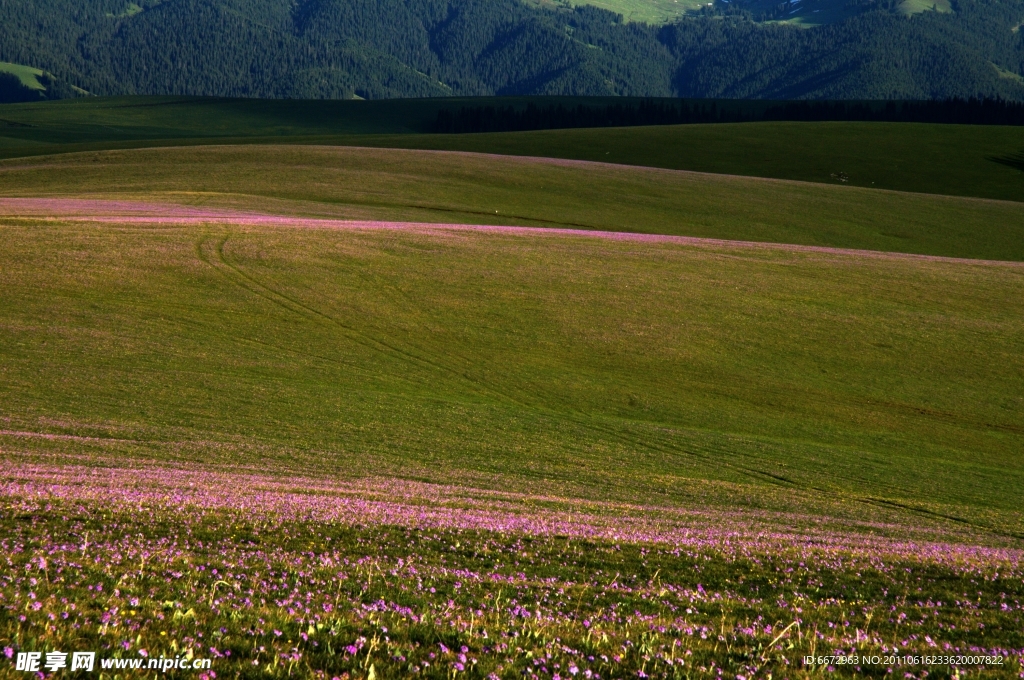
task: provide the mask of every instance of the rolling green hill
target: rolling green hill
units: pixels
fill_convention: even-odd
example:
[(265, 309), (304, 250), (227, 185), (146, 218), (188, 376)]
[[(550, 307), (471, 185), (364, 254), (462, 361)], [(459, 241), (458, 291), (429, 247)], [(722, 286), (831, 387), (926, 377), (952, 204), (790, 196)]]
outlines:
[(42, 71), (31, 67), (17, 64), (12, 64), (4, 62), (0, 62), (0, 73), (9, 73), (14, 75), (18, 78), (22, 85), (32, 90), (43, 91), (46, 89), (44, 84), (40, 82), (40, 77), (44, 75)]
[[(567, 234), (371, 229), (251, 221), (252, 211), (354, 218), (589, 227), (1023, 259), (1020, 204), (660, 171), (423, 152), (291, 147), (226, 147), (113, 152), (3, 163), (4, 194), (55, 197), (40, 207), (0, 201), (5, 264), (0, 275), (0, 347), (5, 450), (42, 458), (73, 447), (80, 456), (140, 461), (269, 466), (297, 473), (341, 475), (355, 466), (397, 476), (577, 497), (796, 509), (828, 506), (836, 517), (875, 502), (947, 516), (1004, 534), (1024, 531), (1018, 500), (1024, 388), (1024, 271), (1021, 266), (736, 245), (613, 240)], [(147, 224), (134, 203), (105, 207), (68, 201), (73, 197), (163, 201)], [(194, 219), (166, 202), (244, 211)], [(112, 222), (88, 221), (90, 215), (119, 214)], [(18, 438), (23, 430), (61, 436)]]
[[(744, 124), (471, 135), (423, 135), (440, 101), (310, 103), (130, 98), (0, 106), (0, 427), (0, 538), (8, 568), (0, 582), (0, 633), (10, 667), (53, 649), (93, 649), (102, 669), (191, 662), (225, 678), (666, 678), (818, 677), (831, 650), (854, 650), (859, 660), (837, 666), (836, 678), (889, 677), (887, 665), (868, 661), (898, 649), (906, 676), (943, 675), (947, 667), (917, 663), (938, 649), (979, 661), (969, 671), (1010, 678), (1024, 670), (1024, 571), (1024, 201), (888, 190), (882, 184), (945, 193), (1013, 193), (1022, 172), (1019, 128), (873, 124)], [(678, 170), (675, 166), (805, 177), (807, 181)]]
[[(0, 158), (113, 148), (226, 143), (288, 143), (434, 149), (561, 158), (911, 191), (1024, 201), (1024, 167), (1019, 158), (1024, 149), (1024, 128), (890, 123), (792, 123), (782, 122), (448, 135), (414, 134), (428, 128), (439, 110), (481, 101), (460, 99), (375, 101), (268, 101), (141, 97), (137, 98), (89, 99), (0, 106)], [(537, 100), (525, 97), (481, 100), (499, 106)], [(566, 99), (549, 100), (573, 105), (581, 101), (598, 104), (615, 99)]]
[(349, 143), (407, 148), (446, 149), (531, 156), (567, 158), (718, 173), (780, 178), (938, 194), (974, 196), (1019, 201), (1024, 200), (1024, 129), (1017, 127), (838, 122), (772, 122), (603, 129), (558, 130), (460, 135), (369, 136), (349, 139)]
[(1024, 203), (884, 191), (851, 187), (565, 161), (457, 153), (363, 148), (249, 145), (168, 148), (84, 153), (0, 162), (3, 180), (0, 197), (44, 196), (152, 200), (298, 215), (353, 219), (390, 219), (446, 223), (514, 224), (771, 242), (973, 258), (1024, 261)]
[[(260, 678), (523, 677), (545, 660), (573, 676), (687, 678), (818, 676), (805, 657), (833, 647), (883, 655), (893, 642), (924, 657), (936, 645), (993, 658), (984, 676), (1010, 678), (1020, 673), (1024, 462), (1024, 265), (729, 244), (613, 239), (574, 234), (308, 222), (138, 202), (100, 205), (57, 198), (37, 203), (0, 201), (0, 469), (4, 469), (0, 518), (8, 564), (0, 626), (11, 651), (94, 648), (107, 662), (214, 655), (218, 677)], [(310, 171), (264, 176), (249, 147), (246, 166), (204, 165), (230, 174), (217, 180), (284, 194), (317, 194), (341, 184), (382, 200), (382, 176), (392, 173), (430, 188), (390, 151), (342, 176), (312, 150), (289, 148)], [(171, 152), (148, 182), (159, 192), (196, 168)], [(114, 154), (105, 174), (130, 191), (136, 167)], [(505, 187), (526, 203), (535, 188), (506, 173)], [(793, 186), (761, 179), (784, 206)], [(21, 191), (71, 190), (47, 182)], [(270, 205), (248, 194), (245, 209)], [(865, 677), (847, 665), (835, 677)]]

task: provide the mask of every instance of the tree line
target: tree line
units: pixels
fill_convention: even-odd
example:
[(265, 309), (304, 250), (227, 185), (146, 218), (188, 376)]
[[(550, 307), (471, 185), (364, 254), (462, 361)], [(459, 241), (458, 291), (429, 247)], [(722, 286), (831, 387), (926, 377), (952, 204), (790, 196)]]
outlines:
[(500, 95), (602, 95), (652, 97), (843, 100), (848, 99), (1024, 99), (1024, 31), (1024, 0), (954, 0), (954, 13), (925, 12), (908, 18), (896, 11), (896, 0), (833, 0), (851, 5), (849, 19), (810, 29), (760, 20), (777, 16), (762, 6), (767, 0), (716, 0), (714, 5), (663, 27), (628, 22), (618, 15), (589, 6), (539, 5), (516, 0), (136, 0), (142, 12), (128, 12), (128, 0), (0, 0), (0, 61), (29, 65), (54, 75), (46, 97), (71, 96), (74, 85), (96, 95), (171, 94), (290, 98), (365, 98)]

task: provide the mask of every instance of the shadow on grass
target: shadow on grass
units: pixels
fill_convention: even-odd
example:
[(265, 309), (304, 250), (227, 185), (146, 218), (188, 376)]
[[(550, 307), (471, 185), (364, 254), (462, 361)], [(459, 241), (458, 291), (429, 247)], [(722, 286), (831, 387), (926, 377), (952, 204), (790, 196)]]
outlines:
[(1011, 167), (1024, 172), (1024, 151), (1021, 151), (1014, 154), (997, 157), (989, 157), (989, 160)]

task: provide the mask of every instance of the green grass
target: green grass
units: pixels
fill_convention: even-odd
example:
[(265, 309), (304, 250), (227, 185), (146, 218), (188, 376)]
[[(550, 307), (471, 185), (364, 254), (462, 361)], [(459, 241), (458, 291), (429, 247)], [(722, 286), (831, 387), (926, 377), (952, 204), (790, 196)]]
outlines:
[[(1020, 630), (1021, 571), (1013, 556), (997, 558), (954, 547), (965, 559), (941, 563), (920, 554), (831, 554), (793, 547), (733, 544), (733, 552), (708, 545), (677, 547), (490, 531), (444, 530), (413, 526), (350, 526), (343, 522), (280, 520), (272, 503), (258, 512), (93, 500), (1, 498), (0, 523), (9, 562), (3, 593), (10, 604), (0, 611), (0, 635), (19, 651), (94, 650), (100, 659), (136, 660), (213, 657), (211, 668), (218, 676), (249, 679), (278, 678), (545, 678), (562, 669), (570, 677), (701, 679), (780, 676), (802, 680), (820, 677), (828, 661), (806, 662), (804, 658), (846, 649), (859, 660), (836, 666), (830, 677), (883, 678), (893, 675), (882, 659), (899, 642), (902, 670), (924, 671), (934, 678), (962, 677), (945, 663), (921, 659), (939, 646), (952, 655), (993, 656), (965, 668), (987, 678), (1018, 678), (1024, 663), (1024, 633)], [(5, 662), (0, 678), (24, 677)], [(162, 674), (139, 669), (132, 676), (156, 679)]]
[(47, 88), (39, 81), (39, 77), (44, 74), (42, 70), (22, 65), (4, 62), (0, 62), (0, 72), (11, 73), (18, 76), (24, 86), (34, 90), (43, 91)]
[(1024, 201), (1024, 172), (1009, 159), (1024, 150), (1024, 127), (841, 122), (761, 122), (752, 123), (538, 131), (471, 135), (419, 135), (403, 137), (370, 137), (351, 141), (365, 145), (462, 150), (480, 152), (579, 159), (717, 173), (777, 178), (927, 193), (981, 197)]
[(905, 0), (898, 6), (898, 10), (905, 15), (911, 15), (927, 11), (936, 11), (942, 13), (949, 13), (953, 11), (952, 7), (949, 0)]
[[(441, 108), (464, 105), (471, 100), (457, 99), (358, 101), (350, 100), (313, 101), (230, 99), (167, 96), (148, 97), (84, 98), (43, 103), (0, 106), (0, 118), (29, 125), (8, 131), (6, 136), (15, 136), (42, 144), (109, 143), (143, 140), (345, 134), (388, 133), (406, 133), (424, 130)], [(516, 102), (518, 98), (507, 98), (508, 103)]]
[(129, 2), (124, 10), (118, 14), (108, 12), (105, 16), (113, 18), (124, 18), (131, 17), (143, 11), (143, 8), (134, 2)]
[[(7, 456), (63, 455), (240, 465), (343, 477), (357, 471), (580, 497), (786, 509), (832, 506), (841, 515), (877, 502), (987, 528), (1001, 535), (1024, 533), (1019, 501), (1024, 482), (1024, 270), (1018, 266), (721, 247), (610, 241), (583, 237), (370, 232), (262, 227), (105, 225), (4, 218), (4, 266), (0, 272), (0, 414), (5, 428), (116, 438), (116, 442), (0, 438)], [(118, 152), (2, 165), (7, 193), (178, 198), (320, 214), (484, 221), (471, 207), (517, 208), (540, 216), (639, 230), (658, 222), (736, 239), (756, 234), (755, 217), (794, 230), (781, 238), (797, 241), (823, 222), (836, 240), (866, 238), (887, 218), (920, 240), (951, 238), (935, 219), (968, 233), (956, 248), (977, 247), (981, 229), (1020, 229), (1019, 205), (617, 168), (598, 169), (462, 156), (285, 147)], [(991, 237), (991, 246), (1010, 250), (1024, 241), (1005, 232)]]
[[(875, 123), (758, 123), (545, 131), (472, 135), (414, 134), (427, 128), (440, 108), (480, 105), (481, 100), (454, 99), (377, 101), (307, 102), (138, 97), (114, 99), (94, 99), (0, 106), (0, 157), (19, 157), (79, 150), (206, 143), (293, 143), (442, 149), (606, 161), (614, 163), (837, 184), (842, 176), (855, 186), (1024, 201), (1024, 172), (1016, 158), (1024, 149), (1024, 128), (1010, 127)], [(528, 101), (513, 97), (485, 100), (501, 106)], [(580, 99), (550, 99), (572, 104)]]
[(191, 202), (300, 214), (369, 219), (381, 218), (436, 222), (515, 224), (623, 231), (854, 248), (1000, 260), (1024, 260), (1024, 205), (1018, 203), (877, 191), (867, 189), (638, 168), (441, 152), (301, 146), (237, 146), (157, 149), (86, 153), (0, 162), (3, 183), (0, 196), (32, 196), (138, 197), (173, 202)]
[(589, 0), (585, 2), (575, 2), (574, 5), (590, 5), (622, 15), (626, 21), (659, 25), (673, 22), (688, 13), (697, 9), (703, 4), (694, 0), (642, 0)]
[[(0, 545), (8, 560), (0, 610), (0, 644), (8, 653), (94, 650), (103, 658), (212, 657), (217, 676), (243, 678), (560, 677), (821, 677), (803, 658), (844, 649), (860, 655), (997, 654), (1002, 664), (962, 669), (1010, 679), (1022, 669), (1020, 558), (1024, 533), (1024, 202), (566, 160), (423, 150), (301, 145), (305, 141), (459, 145), (514, 153), (720, 167), (801, 175), (839, 148), (851, 181), (917, 150), (916, 172), (880, 174), (888, 181), (978, 188), (1020, 168), (1012, 130), (918, 126), (725, 126), (468, 136), (335, 134), (333, 125), (392, 132), (423, 110), (323, 108), (291, 103), (159, 102), (150, 113), (129, 99), (124, 112), (91, 102), (0, 110), (12, 156), (0, 165)], [(621, 240), (560, 232), (491, 232), (437, 228), (364, 229), (209, 218), (200, 223), (73, 219), (75, 196), (332, 218), (581, 228), (889, 251), (872, 253), (767, 245)], [(886, 664), (857, 662), (838, 677), (891, 677)], [(773, 159), (780, 130), (807, 136)], [(188, 146), (198, 121), (211, 125), (206, 146)], [(872, 138), (893, 141), (872, 157), (856, 147)], [(946, 139), (950, 147), (928, 157), (921, 139)], [(932, 664), (928, 677), (960, 677), (959, 670)], [(226, 133), (249, 136), (241, 146), (214, 145)], [(96, 150), (45, 156), (39, 150), (81, 149), (87, 138)], [(34, 211), (9, 197), (51, 198)], [(912, 661), (896, 670), (920, 677), (926, 667)], [(1017, 262), (910, 257), (899, 252)], [(0, 679), (21, 675), (0, 658)], [(983, 164), (998, 146), (1006, 163)], [(162, 147), (102, 150), (117, 144)]]
[(674, 22), (683, 16), (696, 10), (705, 4), (697, 0), (586, 0), (582, 1), (568, 0), (526, 0), (529, 4), (549, 8), (563, 8), (588, 5), (598, 7), (622, 15), (625, 21), (658, 25)]

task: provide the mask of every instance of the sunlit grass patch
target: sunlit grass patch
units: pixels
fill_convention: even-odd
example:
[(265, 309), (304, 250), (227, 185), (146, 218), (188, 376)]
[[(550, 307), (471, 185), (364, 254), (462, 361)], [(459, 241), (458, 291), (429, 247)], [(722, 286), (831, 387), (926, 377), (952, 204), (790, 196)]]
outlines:
[[(0, 519), (8, 570), (0, 582), (0, 630), (9, 656), (25, 651), (92, 650), (106, 658), (210, 658), (217, 674), (245, 677), (565, 677), (750, 677), (753, 673), (802, 677), (815, 671), (803, 657), (820, 655), (864, 658), (937, 654), (999, 658), (983, 668), (1009, 678), (1019, 672), (1022, 657), (1020, 556), (1017, 551), (941, 544), (831, 542), (828, 534), (797, 536), (738, 530), (712, 541), (665, 537), (613, 540), (580, 534), (583, 523), (550, 532), (470, 526), (501, 510), (451, 512), (454, 525), (443, 529), (424, 518), (393, 525), (362, 511), (332, 518), (296, 515), (293, 501), (250, 490), (253, 478), (227, 479), (195, 469), (151, 495), (122, 483), (114, 500), (91, 497), (87, 487), (103, 488), (104, 472), (49, 468), (44, 476), (4, 489)], [(883, 677), (891, 672), (885, 665), (866, 661), (837, 668), (842, 676)], [(263, 503), (259, 514), (232, 504), (249, 496)], [(332, 499), (306, 489), (309, 503), (330, 509)], [(948, 671), (911, 662), (900, 672)], [(210, 493), (227, 504), (208, 503)]]
[[(230, 192), (246, 184), (263, 192), (287, 172), (236, 177), (249, 155), (204, 170), (223, 192), (187, 192), (180, 166), (155, 167), (132, 177), (119, 201), (103, 201), (103, 176), (82, 159), (58, 173), (88, 199), (0, 200), (4, 259), (0, 276), (0, 598), (0, 675), (10, 676), (19, 653), (92, 650), (105, 659), (210, 659), (217, 677), (429, 678), (816, 677), (830, 666), (846, 677), (1020, 676), (1021, 668), (1023, 426), (1024, 268), (1019, 263), (566, 230), (310, 219), (373, 216), (387, 196), (425, 196), (431, 187), (425, 172), (384, 176), (352, 171), (361, 153), (288, 149), (280, 169), (326, 152), (337, 175), (326, 179), (322, 164), (302, 170), (318, 191), (304, 196), (301, 181), (262, 197)], [(461, 158), (456, 175), (478, 180), (487, 162)], [(558, 179), (560, 170), (544, 167), (515, 181), (541, 183)], [(420, 214), (423, 204), (394, 202), (387, 210)], [(259, 213), (268, 205), (289, 206), (292, 218)], [(458, 203), (469, 180), (455, 179), (449, 200)], [(925, 655), (986, 660), (923, 663)], [(345, 202), (346, 175), (363, 203)], [(190, 208), (166, 202), (189, 195)]]
[(38, 79), (45, 74), (42, 70), (24, 65), (4, 62), (0, 62), (0, 72), (5, 73), (10, 73), (16, 75), (24, 86), (30, 89), (40, 91), (45, 91), (46, 86)]

